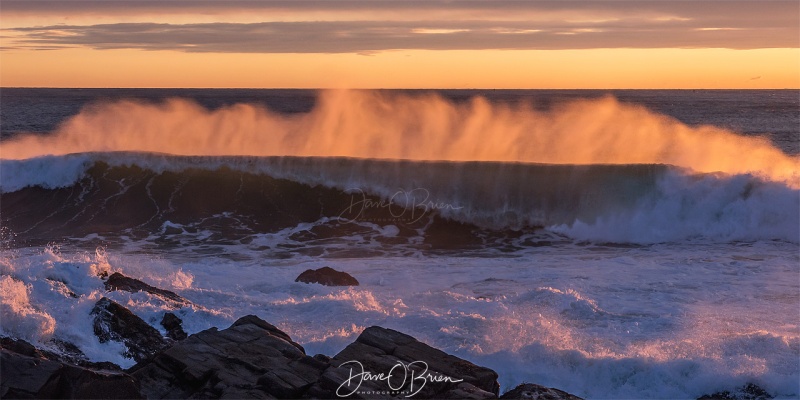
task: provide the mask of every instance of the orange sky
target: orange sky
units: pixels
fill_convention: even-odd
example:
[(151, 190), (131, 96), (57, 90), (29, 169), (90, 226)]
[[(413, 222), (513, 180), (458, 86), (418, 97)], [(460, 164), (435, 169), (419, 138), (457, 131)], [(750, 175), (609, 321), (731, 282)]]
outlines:
[(642, 2), (640, 7), (621, 7), (618, 2), (491, 3), (491, 7), (479, 2), (447, 3), (375, 3), (382, 7), (371, 7), (359, 2), (298, 3), (208, 2), (18, 2), (5, 0), (0, 7), (2, 33), (0, 57), (0, 85), (7, 87), (222, 87), (307, 88), (330, 87), (398, 88), (800, 88), (800, 28), (798, 22), (800, 7), (793, 2), (739, 2), (701, 8), (684, 2)]

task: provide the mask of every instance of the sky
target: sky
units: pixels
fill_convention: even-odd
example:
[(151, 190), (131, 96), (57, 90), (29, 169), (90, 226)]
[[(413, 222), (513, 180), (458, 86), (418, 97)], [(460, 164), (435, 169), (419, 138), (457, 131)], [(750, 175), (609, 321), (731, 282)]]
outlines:
[(0, 87), (93, 87), (426, 88), (800, 88), (800, 2), (794, 1), (393, 1), (140, 1), (106, 0), (85, 1), (3, 0), (0, 4)]

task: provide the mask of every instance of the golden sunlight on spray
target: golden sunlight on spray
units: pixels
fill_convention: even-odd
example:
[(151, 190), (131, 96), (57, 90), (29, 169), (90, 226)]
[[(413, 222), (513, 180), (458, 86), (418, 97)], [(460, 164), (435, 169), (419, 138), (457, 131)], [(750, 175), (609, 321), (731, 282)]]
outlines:
[(422, 160), (487, 161), (569, 164), (670, 164), (701, 172), (750, 173), (799, 187), (798, 158), (787, 156), (763, 138), (746, 137), (711, 126), (690, 127), (672, 118), (608, 97), (570, 102), (546, 111), (535, 110), (531, 105), (495, 105), (480, 96), (459, 104), (432, 93), (412, 96), (375, 91), (332, 90), (321, 92), (317, 105), (310, 113), (283, 115), (255, 105), (241, 104), (210, 111), (188, 100), (174, 99), (159, 104), (130, 101), (96, 104), (85, 108), (49, 135), (25, 135), (4, 141), (0, 150), (0, 158), (21, 159), (39, 156), (87, 152), (135, 151), (190, 155), (318, 156)]

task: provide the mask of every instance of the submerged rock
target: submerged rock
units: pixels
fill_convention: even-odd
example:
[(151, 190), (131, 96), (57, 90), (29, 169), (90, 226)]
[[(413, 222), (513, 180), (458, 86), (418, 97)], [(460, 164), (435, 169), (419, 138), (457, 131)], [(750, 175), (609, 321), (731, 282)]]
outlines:
[(502, 395), (499, 399), (520, 399), (543, 400), (584, 400), (581, 398), (558, 389), (550, 388), (544, 386), (528, 383), (523, 383)]
[(145, 395), (149, 398), (184, 398), (191, 397), (214, 398), (298, 398), (320, 377), (329, 364), (306, 355), (302, 347), (293, 341), (288, 335), (272, 325), (254, 316), (246, 316), (238, 320), (226, 330), (209, 329), (190, 336), (145, 362), (138, 364), (129, 370), (141, 383)]
[(160, 323), (164, 328), (167, 332), (167, 337), (177, 341), (183, 340), (189, 335), (185, 332), (182, 327), (182, 320), (173, 313), (167, 312), (162, 319)]
[(329, 267), (324, 267), (314, 270), (309, 269), (300, 274), (296, 279), (295, 282), (316, 283), (328, 286), (358, 286), (359, 282), (353, 277), (347, 273), (335, 270)]
[(174, 307), (179, 308), (185, 305), (191, 304), (188, 300), (171, 291), (155, 287), (136, 279), (125, 276), (118, 272), (115, 272), (106, 280), (105, 285), (106, 290), (111, 291), (119, 290), (134, 293), (142, 291), (155, 295), (161, 298), (165, 301), (172, 304)]
[(97, 398), (120, 399), (142, 399), (137, 381), (129, 375), (119, 371), (103, 370), (96, 370), (44, 358), (46, 353), (23, 341), (4, 340), (0, 353), (0, 398)]
[(128, 348), (124, 355), (139, 362), (161, 350), (167, 347), (169, 343), (158, 331), (126, 308), (104, 297), (95, 304), (91, 312), (94, 316), (93, 329), (100, 342), (115, 341), (121, 342)]
[[(497, 373), (492, 370), (448, 354), (421, 342), (410, 336), (394, 330), (374, 326), (364, 330), (355, 342), (351, 344), (331, 359), (331, 367), (327, 369), (320, 379), (319, 383), (308, 390), (311, 397), (331, 398), (351, 394), (360, 397), (374, 397), (375, 393), (383, 394), (387, 397), (440, 398), (483, 399), (497, 398), (499, 388)], [(360, 379), (360, 377), (376, 376), (380, 374), (393, 376), (388, 380)]]

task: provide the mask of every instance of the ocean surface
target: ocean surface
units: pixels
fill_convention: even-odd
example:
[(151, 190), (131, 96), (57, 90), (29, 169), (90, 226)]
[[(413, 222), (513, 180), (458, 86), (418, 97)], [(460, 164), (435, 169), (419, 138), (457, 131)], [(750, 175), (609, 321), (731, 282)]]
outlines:
[[(370, 325), (392, 328), (499, 373), (502, 393), (525, 381), (555, 387), (586, 398), (689, 398), (754, 383), (780, 398), (800, 397), (800, 98), (797, 91), (621, 91), (457, 90), (363, 91), (332, 90), (2, 89), (0, 95), (0, 332), (56, 350), (58, 340), (76, 344), (90, 359), (132, 366), (120, 343), (100, 343), (92, 333), (90, 309), (105, 295), (157, 327), (165, 311), (176, 312), (190, 334), (214, 326), (225, 327), (243, 315), (254, 314), (278, 326), (312, 353), (335, 355)], [(116, 271), (177, 293), (192, 302), (179, 308), (147, 293), (105, 292), (97, 274)], [(358, 278), (361, 286), (345, 288), (294, 283), (301, 271), (326, 265)]]

